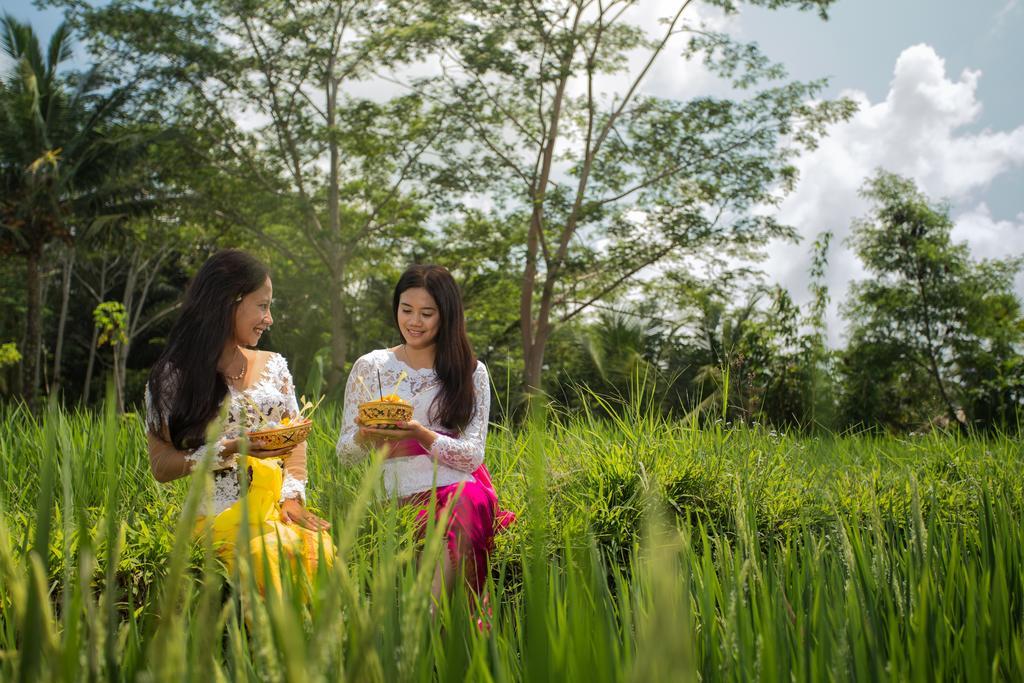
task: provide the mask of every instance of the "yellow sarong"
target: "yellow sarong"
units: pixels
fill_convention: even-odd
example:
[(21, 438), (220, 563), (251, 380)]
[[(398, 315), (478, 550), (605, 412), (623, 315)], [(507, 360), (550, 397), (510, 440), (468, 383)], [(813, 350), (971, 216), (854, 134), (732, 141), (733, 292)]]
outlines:
[[(269, 570), (270, 580), (280, 595), (281, 588), (281, 558), (288, 560), (291, 571), (297, 571), (300, 562), (307, 577), (314, 577), (317, 568), (321, 545), (324, 559), (328, 567), (333, 565), (335, 551), (329, 533), (309, 530), (293, 523), (282, 523), (281, 518), (280, 498), (283, 479), (282, 470), (276, 463), (246, 456), (245, 466), (249, 468), (251, 475), (246, 503), (249, 523), (249, 549), (254, 578), (261, 594), (265, 595), (267, 578), (264, 574), (265, 567)], [(211, 517), (201, 517), (197, 519), (194, 531), (198, 537), (211, 530), (214, 547), (229, 571), (233, 570), (237, 554), (236, 549), (243, 519), (243, 501), (239, 500), (230, 507)]]

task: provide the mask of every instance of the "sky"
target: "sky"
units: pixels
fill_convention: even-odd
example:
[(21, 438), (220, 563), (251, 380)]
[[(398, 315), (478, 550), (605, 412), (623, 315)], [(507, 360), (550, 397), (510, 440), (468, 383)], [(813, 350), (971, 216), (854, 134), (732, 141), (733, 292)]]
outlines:
[[(834, 126), (819, 147), (796, 160), (802, 180), (779, 208), (781, 220), (795, 227), (803, 238), (800, 244), (772, 243), (762, 265), (769, 281), (784, 284), (798, 302), (806, 301), (810, 246), (817, 234), (829, 229), (834, 235), (827, 278), (833, 300), (829, 319), (832, 343), (841, 343), (844, 326), (838, 311), (851, 281), (867, 277), (856, 258), (843, 243), (853, 219), (865, 215), (869, 207), (857, 191), (878, 167), (909, 176), (931, 197), (948, 201), (955, 224), (954, 239), (967, 242), (976, 258), (993, 258), (1024, 254), (1024, 45), (1024, 0), (838, 0), (825, 23), (812, 13), (743, 7), (737, 15), (724, 17), (708, 11), (706, 20), (744, 40), (757, 42), (767, 56), (784, 64), (793, 78), (804, 80), (829, 78), (826, 96), (848, 96), (860, 105), (851, 121)], [(644, 89), (660, 96), (689, 97), (717, 86), (699, 70), (663, 60), (651, 73)], [(28, 0), (6, 0), (3, 10), (30, 22), (46, 37), (60, 21), (59, 12), (35, 9)], [(673, 0), (656, 0), (642, 6), (640, 22), (656, 26), (656, 15), (666, 13)], [(1017, 281), (1017, 293), (1024, 299), (1024, 276)]]
[[(955, 224), (953, 239), (967, 242), (976, 258), (994, 258), (1024, 254), (1024, 45), (1024, 0), (978, 0), (968, 3), (951, 0), (840, 0), (827, 23), (797, 11), (745, 11), (736, 21), (738, 34), (758, 42), (766, 53), (785, 64), (796, 78), (830, 77), (829, 94), (853, 97), (861, 107), (850, 122), (834, 127), (819, 149), (800, 158), (801, 184), (781, 207), (782, 219), (797, 228), (805, 239), (801, 246), (773, 245), (766, 268), (771, 278), (787, 286), (798, 300), (805, 300), (809, 244), (822, 229), (835, 232), (830, 261), (829, 279), (835, 304), (843, 300), (849, 281), (866, 277), (856, 258), (840, 243), (849, 233), (850, 220), (865, 213), (868, 204), (856, 193), (864, 178), (880, 166), (913, 178), (932, 197), (949, 201)], [(831, 328), (835, 342), (843, 327), (833, 305)], [(1017, 293), (1024, 298), (1024, 278), (1017, 278)]]

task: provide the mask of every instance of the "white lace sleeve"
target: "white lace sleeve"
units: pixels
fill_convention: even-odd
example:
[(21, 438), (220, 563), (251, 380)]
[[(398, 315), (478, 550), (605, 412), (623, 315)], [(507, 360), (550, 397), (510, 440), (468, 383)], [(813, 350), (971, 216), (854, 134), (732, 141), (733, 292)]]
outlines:
[[(279, 393), (280, 397), (278, 401), (279, 409), (278, 419), (287, 416), (295, 419), (300, 413), (294, 382), (285, 358), (279, 354), (275, 354), (268, 362), (268, 369), (272, 383)], [(308, 477), (306, 469), (306, 451), (294, 451), (283, 458), (284, 472), (279, 502), (283, 503), (286, 499), (298, 499), (305, 503), (306, 484)], [(269, 411), (274, 415), (274, 408)]]
[(489, 420), (490, 398), (490, 383), (486, 367), (479, 362), (473, 378), (475, 396), (474, 412), (468, 425), (457, 438), (439, 435), (430, 448), (430, 454), (436, 460), (454, 469), (469, 473), (474, 471), (484, 462), (485, 445)]
[(349, 374), (346, 387), (341, 431), (336, 446), (336, 454), (342, 462), (349, 465), (354, 465), (366, 457), (369, 451), (354, 440), (359, 429), (356, 420), (359, 405), (372, 399), (368, 387), (368, 379), (372, 370), (371, 363), (364, 355), (355, 361)]
[(191, 463), (193, 470), (197, 468), (209, 451), (213, 451), (213, 470), (224, 469), (231, 466), (235, 462), (235, 457), (222, 457), (222, 454), (225, 449), (223, 438), (212, 443), (206, 444), (198, 448), (186, 452), (185, 456), (185, 460)]
[(296, 477), (286, 471), (284, 474), (279, 502), (283, 502), (288, 499), (298, 499), (305, 503), (306, 499), (306, 481)]

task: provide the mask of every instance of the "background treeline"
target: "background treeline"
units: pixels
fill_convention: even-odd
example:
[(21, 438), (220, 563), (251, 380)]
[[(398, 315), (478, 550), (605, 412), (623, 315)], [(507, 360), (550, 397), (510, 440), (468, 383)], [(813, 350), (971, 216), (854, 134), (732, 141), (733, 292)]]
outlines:
[[(390, 293), (397, 274), (411, 261), (447, 264), (464, 288), (471, 338), (496, 383), (496, 411), (506, 413), (540, 391), (571, 410), (585, 386), (612, 398), (602, 409), (615, 412), (618, 398), (692, 420), (757, 421), (781, 428), (877, 427), (914, 431), (947, 423), (1017, 431), (1024, 402), (1024, 316), (1013, 288), (1022, 260), (978, 261), (952, 239), (948, 206), (921, 193), (910, 180), (880, 171), (863, 186), (873, 209), (853, 225), (849, 243), (869, 274), (839, 303), (849, 329), (844, 348), (827, 345), (829, 227), (811, 245), (810, 297), (770, 285), (753, 267), (768, 241), (795, 237), (769, 210), (798, 182), (792, 159), (855, 111), (850, 100), (823, 98), (824, 81), (796, 82), (757, 49), (702, 23), (695, 10), (712, 5), (732, 11), (732, 2), (679, 3), (664, 23), (651, 22), (643, 2), (398, 2), (194, 0), (176, 3), (57, 0), (69, 22), (47, 38), (8, 16), (2, 24), (3, 76), (0, 100), (0, 393), (36, 404), (49, 394), (69, 405), (95, 406), (111, 376), (120, 406), (136, 404), (190, 275), (215, 248), (233, 246), (253, 251), (272, 266), (275, 288), (275, 325), (264, 345), (287, 355), (302, 391), (340, 397), (349, 364), (362, 353), (398, 339), (390, 321)], [(719, 80), (712, 95), (676, 100), (654, 96), (642, 84), (657, 60), (676, 60), (680, 69), (707, 69)], [(799, 7), (826, 15), (830, 0), (768, 0), (751, 4)], [(89, 68), (70, 67), (74, 40), (89, 50)]]

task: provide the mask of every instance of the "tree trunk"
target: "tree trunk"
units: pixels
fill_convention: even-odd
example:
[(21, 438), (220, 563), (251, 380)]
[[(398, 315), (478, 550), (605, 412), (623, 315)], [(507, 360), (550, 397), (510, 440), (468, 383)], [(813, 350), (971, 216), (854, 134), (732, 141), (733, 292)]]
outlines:
[[(136, 293), (141, 271), (148, 264), (142, 255), (142, 247), (138, 245), (132, 255), (126, 278), (122, 303), (125, 312), (124, 331), (127, 342), (114, 344), (114, 376), (116, 409), (118, 414), (123, 414), (125, 402), (125, 380), (127, 369), (127, 360), (132, 337), (137, 326), (136, 318), (140, 313), (144, 301), (140, 302), (136, 310)], [(153, 266), (159, 268), (159, 261)]]
[(23, 356), (24, 360), (23, 383), (23, 398), (30, 407), (34, 407), (37, 396), (39, 375), (38, 369), (41, 347), (42, 327), (41, 322), (42, 306), (40, 264), (41, 256), (41, 248), (32, 247), (29, 252), (26, 265), (27, 308), (26, 317), (26, 344)]
[(931, 347), (929, 338), (928, 358), (930, 371), (935, 382), (941, 399), (947, 411), (951, 423), (960, 426), (964, 426), (961, 420), (956, 407), (952, 401), (947, 391), (938, 366), (934, 351)]
[(536, 338), (531, 342), (524, 342), (524, 380), (523, 385), (524, 393), (529, 397), (538, 396), (542, 391), (543, 365), (547, 339), (547, 334), (538, 330)]
[(96, 357), (96, 349), (98, 341), (98, 329), (94, 325), (89, 348), (89, 352), (85, 380), (83, 398), (83, 405), (88, 406), (90, 398), (93, 374)]
[[(92, 383), (97, 351), (98, 336), (99, 332), (94, 323), (89, 349), (83, 397), (83, 404), (88, 405), (90, 400)], [(108, 289), (107, 284), (107, 279), (109, 267), (108, 250), (104, 249), (98, 289), (94, 293), (97, 306), (106, 299)], [(92, 310), (88, 314), (92, 319)], [(91, 292), (93, 290), (87, 287)]]
[(115, 406), (116, 412), (119, 416), (124, 413), (124, 375), (122, 358), (127, 355), (126, 350), (119, 344), (115, 343), (113, 346), (113, 374), (115, 397)]
[(117, 414), (123, 414), (125, 409), (125, 390), (127, 367), (127, 360), (129, 352), (129, 348), (128, 344), (119, 344), (115, 346), (114, 361), (114, 370), (115, 392)]
[(344, 386), (346, 378), (345, 366), (347, 351), (347, 311), (342, 296), (343, 289), (341, 282), (336, 282), (332, 288), (331, 303), (331, 362), (327, 380), (328, 384), (328, 391), (334, 391), (335, 387)]
[[(329, 266), (333, 281), (331, 301), (331, 361), (327, 379), (327, 391), (331, 392), (344, 385), (346, 380), (345, 365), (347, 353), (347, 312), (344, 301), (344, 274), (346, 269), (343, 252), (355, 245), (346, 245), (342, 237), (340, 207), (340, 151), (336, 135), (329, 138), (329, 161), (327, 193), (328, 226), (330, 247)], [(334, 76), (336, 55), (332, 53), (327, 66), (325, 86), (326, 92), (326, 128), (333, 131), (336, 124), (338, 98), (340, 93), (339, 82)]]
[(54, 353), (53, 378), (53, 391), (57, 393), (61, 390), (62, 376), (62, 358), (65, 332), (70, 293), (72, 275), (75, 262), (76, 253), (74, 248), (69, 247), (64, 264), (61, 305), (58, 323), (56, 346)]
[(938, 355), (941, 351), (937, 351), (933, 339), (932, 319), (927, 296), (927, 289), (921, 267), (919, 264), (916, 269), (916, 277), (921, 305), (920, 312), (926, 339), (928, 363), (932, 377), (935, 382), (941, 399), (947, 411), (951, 423), (961, 427), (966, 426), (961, 420), (956, 407), (948, 393), (938, 365)]
[[(534, 396), (542, 393), (542, 380), (546, 345), (553, 329), (551, 318), (554, 294), (554, 284), (557, 277), (557, 270), (550, 270), (545, 274), (545, 278), (535, 320), (531, 324), (533, 333), (531, 339), (527, 338), (527, 329), (524, 325), (524, 390), (528, 396)], [(552, 265), (557, 268), (557, 263)]]

